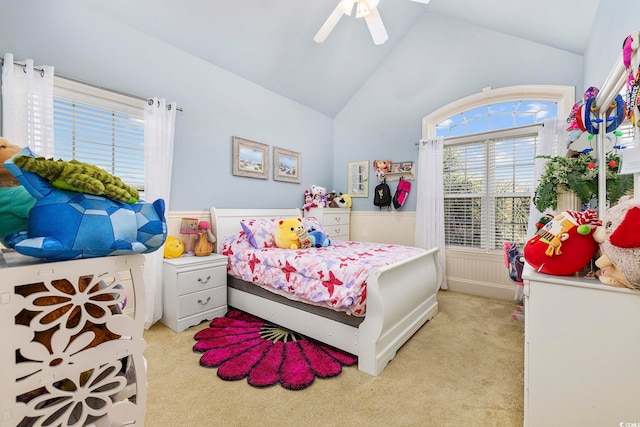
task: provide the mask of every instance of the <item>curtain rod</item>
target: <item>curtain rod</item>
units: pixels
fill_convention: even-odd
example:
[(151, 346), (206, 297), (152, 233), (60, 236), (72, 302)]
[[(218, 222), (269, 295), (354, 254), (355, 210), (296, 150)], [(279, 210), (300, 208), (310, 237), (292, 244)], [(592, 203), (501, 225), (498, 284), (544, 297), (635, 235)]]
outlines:
[[(119, 91), (101, 86), (88, 82), (71, 77), (63, 75), (56, 73), (54, 73), (55, 76), (61, 78), (74, 82), (79, 83), (116, 94), (133, 98), (140, 100), (146, 101), (149, 105), (153, 105), (153, 98), (148, 98), (142, 97)], [(18, 65), (27, 66), (20, 61), (14, 60), (14, 64)], [(39, 68), (34, 66), (34, 70), (44, 72), (43, 68)], [(4, 65), (4, 57), (0, 57), (0, 65)], [(179, 107), (176, 107), (176, 111), (183, 112), (183, 108)]]

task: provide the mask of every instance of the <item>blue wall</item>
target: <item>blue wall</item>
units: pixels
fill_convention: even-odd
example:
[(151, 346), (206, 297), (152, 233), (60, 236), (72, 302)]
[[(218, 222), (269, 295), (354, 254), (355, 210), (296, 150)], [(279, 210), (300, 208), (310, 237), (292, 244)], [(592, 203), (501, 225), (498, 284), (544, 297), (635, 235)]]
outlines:
[[(302, 207), (304, 190), (314, 184), (332, 187), (333, 137), (333, 120), (328, 117), (190, 55), (82, 6), (80, 2), (36, 0), (15, 2), (3, 1), (0, 7), (0, 55), (10, 51), (17, 60), (33, 57), (35, 64), (54, 65), (56, 73), (142, 97), (163, 96), (185, 110), (177, 115), (170, 210), (199, 210), (211, 207)], [(232, 144), (233, 135), (302, 153), (302, 184), (287, 183), (232, 176), (231, 172)], [(35, 3), (39, 11), (31, 16)]]
[[(422, 136), (422, 118), (438, 108), (458, 99), (481, 92), (482, 88), (490, 86), (494, 88), (527, 84), (554, 84), (581, 87), (583, 65), (581, 56), (436, 15), (425, 14), (335, 119), (334, 183), (347, 182), (347, 161), (383, 159), (417, 162), (418, 152), (415, 144)], [(377, 210), (370, 199), (354, 199), (354, 208), (358, 210)], [(415, 210), (417, 188), (414, 184), (406, 205), (401, 209), (410, 211)], [(369, 189), (371, 194), (376, 182), (375, 175)], [(393, 181), (390, 185), (393, 193), (397, 184)]]
[(636, 1), (614, 0), (601, 0), (596, 17), (593, 24), (587, 50), (584, 55), (584, 87), (578, 94), (584, 93), (585, 88), (590, 86), (601, 87), (621, 54), (623, 42), (628, 35), (634, 32), (640, 31), (640, 2)]

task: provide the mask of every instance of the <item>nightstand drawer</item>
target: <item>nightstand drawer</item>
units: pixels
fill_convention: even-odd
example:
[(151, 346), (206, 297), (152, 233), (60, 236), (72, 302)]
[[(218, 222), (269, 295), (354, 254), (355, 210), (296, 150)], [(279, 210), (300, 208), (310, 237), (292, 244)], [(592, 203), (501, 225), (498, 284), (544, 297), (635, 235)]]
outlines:
[(227, 291), (226, 286), (223, 286), (192, 293), (187, 295), (180, 296), (178, 299), (178, 318), (180, 318), (203, 312), (218, 307), (226, 305), (227, 299)]
[(226, 264), (225, 266), (213, 267), (195, 270), (178, 274), (178, 295), (184, 295), (193, 292), (212, 288), (226, 285)]
[[(326, 231), (327, 228), (334, 225), (344, 225), (348, 227), (350, 214), (346, 213), (338, 213), (328, 212), (323, 215), (323, 219), (322, 221)], [(328, 210), (331, 211), (330, 207)]]

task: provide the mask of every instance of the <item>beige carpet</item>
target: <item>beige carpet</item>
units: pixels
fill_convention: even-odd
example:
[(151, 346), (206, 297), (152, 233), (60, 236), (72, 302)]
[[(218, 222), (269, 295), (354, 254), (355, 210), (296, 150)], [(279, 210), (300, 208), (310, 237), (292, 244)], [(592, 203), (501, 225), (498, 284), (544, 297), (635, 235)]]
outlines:
[(510, 318), (517, 303), (483, 298), (442, 290), (439, 294), (439, 314), (416, 333), (401, 349), (379, 377), (372, 377), (358, 371), (356, 367), (347, 367), (336, 379), (318, 379), (306, 390), (290, 391), (277, 386), (261, 389), (249, 386), (245, 380), (230, 382), (219, 379), (214, 368), (199, 367), (200, 354), (192, 352), (193, 334), (209, 325), (205, 323), (177, 334), (159, 323), (144, 332), (147, 345), (145, 353), (148, 363), (148, 389), (146, 427), (241, 426), (253, 427), (293, 425), (316, 426), (522, 426), (523, 420), (523, 324)]

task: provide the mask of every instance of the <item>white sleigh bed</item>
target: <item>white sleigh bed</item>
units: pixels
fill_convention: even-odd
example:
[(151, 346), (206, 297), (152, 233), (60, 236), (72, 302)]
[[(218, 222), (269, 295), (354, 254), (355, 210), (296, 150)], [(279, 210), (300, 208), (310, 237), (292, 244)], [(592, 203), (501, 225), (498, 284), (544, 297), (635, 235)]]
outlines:
[[(345, 321), (322, 313), (331, 311), (291, 301), (275, 295), (267, 297), (234, 287), (232, 277), (228, 289), (228, 305), (358, 356), (358, 370), (374, 376), (379, 375), (401, 346), (426, 322), (438, 313), (437, 293), (441, 280), (441, 270), (437, 260), (438, 249), (434, 248), (413, 257), (389, 266), (373, 269), (367, 281), (366, 314), (364, 318), (356, 318)], [(238, 233), (241, 229), (240, 220), (245, 218), (264, 219), (280, 217), (302, 217), (299, 209), (225, 209), (211, 208), (212, 230), (217, 237), (216, 250), (218, 254), (226, 237)], [(249, 286), (261, 290), (258, 286)]]

